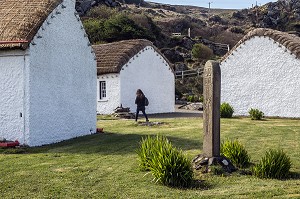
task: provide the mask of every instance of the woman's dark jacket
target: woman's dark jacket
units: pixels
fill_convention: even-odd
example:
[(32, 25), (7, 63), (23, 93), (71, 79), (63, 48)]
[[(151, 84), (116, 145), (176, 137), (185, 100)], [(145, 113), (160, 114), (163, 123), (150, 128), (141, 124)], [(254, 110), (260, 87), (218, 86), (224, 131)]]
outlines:
[(141, 97), (137, 96), (135, 101), (135, 105), (136, 104), (138, 105), (136, 106), (140, 108), (145, 107), (145, 97), (143, 94)]

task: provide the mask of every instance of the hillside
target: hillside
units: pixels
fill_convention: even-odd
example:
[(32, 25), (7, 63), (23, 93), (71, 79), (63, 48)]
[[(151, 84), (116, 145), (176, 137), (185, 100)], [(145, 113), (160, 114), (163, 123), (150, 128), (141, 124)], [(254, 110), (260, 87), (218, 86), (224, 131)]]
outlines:
[[(274, 3), (270, 3), (260, 6), (256, 6), (250, 9), (239, 10), (217, 9), (211, 9), (193, 6), (189, 6), (169, 5), (157, 3), (131, 0), (117, 3), (111, 0), (100, 0), (96, 1), (84, 1), (84, 9), (80, 8), (80, 3), (77, 4), (78, 10), (86, 10), (81, 15), (86, 30), (92, 43), (101, 43), (117, 41), (127, 39), (144, 38), (152, 41), (173, 64), (176, 70), (201, 69), (207, 59), (217, 59), (222, 56), (227, 52), (228, 48), (232, 48), (248, 31), (258, 27), (262, 27), (275, 29), (283, 31), (289, 31), (295, 34), (299, 34), (300, 30), (300, 2), (297, 0), (280, 0)], [(178, 81), (177, 88), (180, 90), (179, 93), (190, 92), (201, 94), (203, 90), (199, 89), (202, 80), (198, 78), (189, 78), (191, 79)], [(197, 57), (192, 52), (193, 48), (195, 44), (203, 44), (212, 50), (214, 56), (202, 57)]]

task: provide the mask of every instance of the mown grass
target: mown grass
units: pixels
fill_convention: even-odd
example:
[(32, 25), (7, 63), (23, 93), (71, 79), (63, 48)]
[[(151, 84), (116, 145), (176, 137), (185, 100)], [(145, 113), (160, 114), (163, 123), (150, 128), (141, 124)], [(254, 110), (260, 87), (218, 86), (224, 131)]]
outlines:
[[(138, 126), (131, 120), (110, 120), (106, 118), (98, 121), (98, 127), (103, 127), (105, 133), (86, 136), (55, 144), (42, 147), (29, 148), (20, 150), (7, 150), (0, 149), (0, 198), (208, 198), (269, 198), (273, 197), (286, 198), (300, 198), (300, 120), (278, 119), (269, 119), (261, 121), (254, 121), (249, 118), (243, 118), (221, 119), (221, 139), (238, 139), (245, 147), (251, 157), (252, 162), (257, 163), (264, 154), (267, 149), (282, 149), (291, 157), (293, 177), (285, 180), (261, 179), (251, 176), (236, 173), (228, 176), (220, 176), (196, 174), (196, 178), (200, 183), (189, 189), (175, 189), (152, 182), (153, 177), (139, 170), (136, 152), (141, 137), (148, 135), (166, 135), (175, 147), (180, 147), (191, 158), (200, 153), (202, 148), (202, 118), (151, 119), (151, 121), (166, 122), (160, 126)], [(21, 154), (8, 154), (17, 152)]]

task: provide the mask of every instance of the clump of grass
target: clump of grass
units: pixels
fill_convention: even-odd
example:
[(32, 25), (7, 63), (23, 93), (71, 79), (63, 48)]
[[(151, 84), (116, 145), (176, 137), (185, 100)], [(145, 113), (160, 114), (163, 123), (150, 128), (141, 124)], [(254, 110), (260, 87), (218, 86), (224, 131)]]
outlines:
[(159, 136), (154, 137), (148, 136), (144, 138), (143, 137), (140, 143), (140, 147), (137, 151), (138, 156), (139, 160), (139, 166), (140, 170), (145, 171), (149, 171), (151, 166), (150, 163), (154, 156), (156, 155), (157, 151), (153, 149), (160, 148), (166, 148), (168, 144), (169, 146), (169, 141), (165, 138), (167, 137)]
[(260, 110), (251, 108), (249, 111), (250, 116), (252, 120), (260, 120), (264, 117), (264, 113), (261, 111)]
[(250, 163), (250, 157), (244, 146), (236, 140), (233, 141), (227, 140), (221, 144), (220, 152), (222, 156), (223, 156), (229, 159), (235, 166), (239, 168), (243, 168), (247, 167)]
[(232, 106), (228, 103), (225, 102), (221, 104), (220, 107), (220, 114), (221, 118), (232, 118), (232, 117), (234, 110)]
[(140, 160), (140, 168), (143, 170), (150, 170), (153, 176), (154, 176), (154, 180), (168, 186), (179, 187), (186, 187), (190, 186), (193, 180), (193, 172), (192, 168), (191, 161), (186, 158), (182, 151), (172, 146), (172, 145), (166, 137), (158, 136), (154, 138), (149, 136), (141, 141), (141, 145), (138, 151), (138, 155)]
[(259, 164), (255, 165), (252, 169), (254, 175), (260, 178), (269, 178), (282, 179), (288, 177), (290, 168), (291, 168), (291, 161), (289, 157), (281, 150), (272, 150), (272, 149), (267, 151), (264, 157), (260, 160)]
[(222, 166), (220, 165), (211, 165), (209, 168), (211, 173), (213, 173), (215, 175), (221, 175), (225, 174), (225, 172)]

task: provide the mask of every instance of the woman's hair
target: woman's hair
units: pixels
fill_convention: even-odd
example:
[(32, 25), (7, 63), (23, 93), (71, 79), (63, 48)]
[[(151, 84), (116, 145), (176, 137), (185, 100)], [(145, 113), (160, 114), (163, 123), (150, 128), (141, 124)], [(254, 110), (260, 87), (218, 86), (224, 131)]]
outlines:
[(144, 95), (141, 89), (137, 89), (136, 94), (140, 94)]

